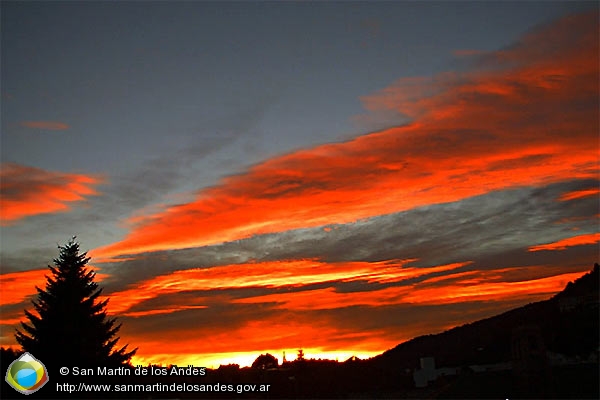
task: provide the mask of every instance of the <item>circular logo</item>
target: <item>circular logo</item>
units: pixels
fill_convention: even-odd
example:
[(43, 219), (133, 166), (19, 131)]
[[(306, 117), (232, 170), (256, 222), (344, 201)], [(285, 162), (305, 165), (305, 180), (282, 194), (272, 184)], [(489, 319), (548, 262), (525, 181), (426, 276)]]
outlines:
[(10, 364), (6, 373), (6, 382), (17, 391), (23, 394), (30, 394), (40, 389), (44, 384), (48, 382), (48, 374), (44, 365), (37, 359), (27, 352), (26, 352)]

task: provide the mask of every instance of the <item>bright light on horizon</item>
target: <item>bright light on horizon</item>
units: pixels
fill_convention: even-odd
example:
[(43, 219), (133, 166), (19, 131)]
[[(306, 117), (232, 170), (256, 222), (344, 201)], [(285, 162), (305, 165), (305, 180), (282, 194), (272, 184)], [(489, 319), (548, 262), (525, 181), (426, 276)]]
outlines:
[[(229, 353), (185, 355), (177, 354), (156, 354), (147, 357), (135, 355), (132, 359), (131, 364), (135, 366), (140, 365), (145, 366), (149, 364), (162, 365), (164, 366), (169, 365), (205, 367), (211, 369), (215, 369), (222, 365), (237, 364), (242, 368), (251, 366), (258, 356), (268, 353), (277, 358), (279, 365), (283, 363), (283, 352), (285, 352), (287, 362), (294, 361), (297, 357), (298, 353), (298, 349), (279, 349), (277, 350), (269, 350), (246, 352), (235, 352)], [(376, 351), (343, 350), (337, 351), (324, 351), (318, 348), (308, 348), (303, 350), (304, 358), (308, 360), (313, 359), (329, 360), (342, 362), (354, 357), (361, 359), (365, 359), (373, 357), (380, 354), (387, 349)]]

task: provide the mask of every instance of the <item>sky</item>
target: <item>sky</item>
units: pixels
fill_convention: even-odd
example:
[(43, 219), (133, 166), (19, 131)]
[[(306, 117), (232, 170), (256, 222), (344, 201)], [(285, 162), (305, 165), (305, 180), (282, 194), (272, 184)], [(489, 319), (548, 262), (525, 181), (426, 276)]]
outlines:
[(14, 333), (58, 253), (58, 247), (75, 235), (109, 301), (107, 310), (121, 321), (120, 343), (139, 348), (133, 364), (159, 363), (213, 367), (230, 363), (248, 365), (262, 353), (293, 359), (300, 348), (308, 358), (369, 358), (417, 335), (435, 333), (552, 296), (599, 261), (599, 11), (597, 2), (170, 2), (1, 2), (0, 346), (15, 346)]

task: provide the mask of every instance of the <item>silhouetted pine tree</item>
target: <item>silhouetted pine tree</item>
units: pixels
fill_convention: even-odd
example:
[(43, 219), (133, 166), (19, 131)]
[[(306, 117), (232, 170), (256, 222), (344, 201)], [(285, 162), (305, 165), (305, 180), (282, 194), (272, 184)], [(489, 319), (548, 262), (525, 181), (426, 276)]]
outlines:
[(106, 306), (109, 300), (97, 301), (102, 291), (94, 281), (95, 273), (86, 267), (90, 259), (85, 252), (79, 254), (79, 246), (74, 237), (64, 246), (59, 246), (59, 257), (53, 260), (56, 267), (48, 266), (52, 276), (46, 276), (47, 281), (45, 291), (37, 287), (38, 299), (33, 304), (38, 315), (25, 310), (29, 323), (21, 323), (23, 331), (16, 330), (16, 339), (22, 347), (44, 363), (65, 366), (119, 366), (127, 363), (137, 350), (127, 351), (127, 344), (116, 351), (115, 346), (119, 339), (116, 335), (122, 325), (115, 325), (116, 319), (107, 317)]

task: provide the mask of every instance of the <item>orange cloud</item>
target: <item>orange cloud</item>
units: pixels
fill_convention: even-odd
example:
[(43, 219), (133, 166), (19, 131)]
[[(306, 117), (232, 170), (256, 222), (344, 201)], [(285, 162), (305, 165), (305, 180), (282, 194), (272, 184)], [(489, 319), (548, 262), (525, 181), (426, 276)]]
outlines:
[(528, 36), (515, 46), (484, 56), (479, 69), (468, 72), (442, 74), (432, 79), (410, 78), (363, 100), (368, 109), (392, 109), (414, 118), (412, 123), (363, 136), (344, 143), (328, 144), (267, 160), (244, 173), (224, 179), (220, 185), (202, 190), (193, 202), (177, 206), (131, 221), (132, 230), (122, 241), (94, 250), (94, 256), (101, 257), (207, 245), (292, 229), (351, 222), (373, 216), (404, 211), (419, 206), (455, 201), (493, 191), (519, 186), (544, 184), (570, 179), (598, 177), (597, 134), (599, 130), (597, 16), (590, 14), (566, 18), (552, 26)]
[(70, 128), (68, 124), (62, 122), (54, 121), (23, 121), (20, 125), (24, 127), (36, 129), (49, 130), (66, 130)]
[(65, 211), (69, 209), (68, 203), (84, 200), (86, 196), (94, 195), (98, 193), (91, 187), (101, 182), (99, 178), (78, 174), (70, 174), (48, 171), (32, 167), (9, 163), (5, 163), (0, 166), (0, 225), (5, 226), (27, 217), (35, 215)]
[(14, 313), (10, 315), (3, 315), (0, 319), (0, 325), (15, 325), (22, 321), (25, 321), (25, 317), (22, 313), (16, 314), (18, 313)]
[[(3, 288), (3, 294), (0, 298), (0, 306), (23, 303), (29, 297), (37, 294), (36, 286), (44, 290), (46, 283), (46, 275), (52, 275), (48, 268), (39, 269), (0, 274), (0, 288)], [(96, 273), (95, 281), (99, 282), (107, 278), (107, 274)], [(89, 265), (89, 269), (93, 271), (97, 271), (96, 267)], [(7, 288), (10, 288), (10, 296), (7, 295)]]
[[(293, 260), (280, 262), (244, 264), (180, 271), (150, 279), (133, 289), (111, 294), (108, 308), (111, 314), (139, 318), (193, 309), (203, 309), (210, 305), (234, 303), (231, 298), (217, 293), (218, 289), (259, 287), (266, 288), (296, 287), (316, 283), (361, 280), (368, 282), (394, 282), (454, 270), (469, 263), (458, 263), (424, 268), (408, 267), (410, 260), (369, 263), (365, 262), (327, 263), (311, 260)], [(123, 343), (133, 343), (141, 349), (134, 363), (176, 363), (195, 364), (236, 362), (246, 365), (250, 364), (258, 354), (268, 350), (276, 354), (286, 351), (293, 355), (297, 346), (303, 347), (308, 356), (346, 359), (352, 355), (363, 357), (372, 356), (396, 344), (398, 338), (382, 338), (378, 332), (358, 332), (337, 327), (335, 322), (324, 319), (317, 326), (312, 319), (287, 316), (263, 317), (259, 320), (241, 318), (241, 325), (231, 328), (225, 322), (224, 327), (214, 326), (209, 335), (202, 336), (202, 340), (190, 339), (189, 333), (180, 327), (169, 330), (168, 338), (161, 332), (132, 333), (127, 331), (133, 323), (125, 324), (121, 337)], [(1, 284), (19, 288), (19, 295), (11, 299), (11, 303), (17, 303), (34, 293), (33, 286), (45, 284), (44, 270), (39, 270), (1, 275)], [(145, 300), (195, 290), (212, 290), (209, 296), (177, 297), (177, 303), (145, 310), (131, 310), (135, 306)], [(14, 324), (25, 318), (21, 315), (6, 315), (3, 324)], [(164, 349), (172, 340), (177, 342), (175, 353), (161, 353), (159, 349)], [(335, 347), (343, 343), (344, 352)], [(238, 353), (231, 353), (231, 349), (239, 349)]]
[(581, 198), (600, 194), (600, 189), (598, 188), (589, 188), (591, 189), (587, 189), (581, 190), (565, 193), (558, 199), (561, 201), (568, 201)]
[[(49, 273), (48, 269), (44, 268), (20, 272), (9, 273), (5, 274), (0, 274), (0, 285), (3, 289), (4, 295), (0, 297), (0, 306), (11, 304), (17, 304), (25, 301), (28, 297), (37, 293), (35, 287), (45, 288), (46, 279), (45, 275)], [(7, 296), (7, 288), (10, 288), (10, 296)]]
[[(258, 354), (266, 352), (277, 355), (280, 359), (284, 350), (290, 360), (294, 358), (296, 349), (303, 348), (308, 357), (346, 360), (349, 356), (370, 357), (418, 335), (440, 331), (473, 320), (473, 316), (465, 311), (450, 314), (444, 309), (426, 308), (437, 317), (407, 321), (400, 332), (394, 327), (362, 326), (356, 329), (357, 320), (351, 325), (344, 326), (342, 317), (335, 319), (330, 313), (315, 313), (316, 310), (338, 310), (348, 307), (369, 307), (373, 313), (381, 306), (405, 306), (414, 307), (435, 305), (440, 306), (477, 301), (486, 302), (477, 308), (478, 315), (488, 316), (525, 303), (545, 299), (564, 288), (567, 283), (579, 277), (582, 272), (543, 277), (545, 266), (507, 268), (489, 271), (469, 271), (454, 273), (449, 269), (449, 275), (428, 277), (422, 282), (400, 287), (394, 287), (371, 291), (344, 293), (331, 288), (278, 293), (224, 301), (234, 304), (265, 305), (276, 308), (277, 312), (259, 319), (251, 318), (235, 327), (218, 325), (207, 327), (205, 331), (197, 327), (191, 337), (188, 329), (176, 329), (169, 331), (168, 340), (162, 332), (138, 334), (124, 332), (122, 336), (125, 341), (133, 342), (140, 346), (138, 355), (140, 363), (173, 363), (215, 366), (232, 362), (249, 366)], [(170, 353), (156, 351), (165, 347), (165, 341), (177, 341), (178, 347)], [(231, 349), (237, 349), (237, 353), (231, 353)], [(445, 283), (439, 284), (445, 277)]]
[[(110, 294), (110, 312), (117, 314), (126, 312), (142, 302), (159, 296), (188, 291), (194, 291), (257, 287), (267, 288), (284, 287), (298, 287), (311, 284), (329, 282), (344, 282), (362, 280), (369, 282), (395, 282), (441, 272), (449, 271), (467, 265), (468, 263), (456, 263), (426, 268), (404, 267), (407, 263), (415, 260), (376, 262), (350, 262), (326, 263), (315, 260), (293, 260), (231, 265), (208, 268), (199, 268), (177, 271), (167, 275), (162, 275), (137, 284), (133, 288)], [(207, 298), (194, 298), (190, 300), (197, 307)]]
[[(581, 276), (581, 272), (562, 274), (544, 278), (510, 282), (502, 281), (498, 282), (490, 281), (483, 277), (462, 279), (472, 274), (466, 273), (461, 273), (456, 277), (449, 276), (448, 279), (456, 279), (453, 283), (437, 286), (427, 285), (439, 280), (427, 281), (417, 284), (360, 292), (339, 292), (332, 288), (320, 289), (289, 293), (278, 293), (233, 300), (234, 303), (250, 304), (271, 303), (277, 304), (277, 308), (289, 310), (306, 310), (329, 309), (356, 306), (365, 306), (378, 307), (386, 305), (411, 304), (424, 305), (435, 305), (477, 301), (500, 301), (529, 299), (533, 301), (539, 300), (563, 289), (567, 283)], [(473, 275), (484, 275), (480, 270)]]
[[(238, 322), (229, 326), (226, 314), (223, 320), (209, 326), (175, 325), (166, 331), (149, 329), (145, 322), (134, 332), (135, 323), (129, 319), (120, 333), (122, 343), (129, 343), (140, 348), (132, 363), (144, 365), (148, 363), (212, 366), (231, 362), (249, 366), (259, 353), (269, 352), (280, 358), (283, 351), (293, 360), (296, 349), (303, 348), (308, 357), (346, 360), (352, 354), (366, 359), (415, 336), (438, 331), (473, 320), (473, 315), (466, 312), (451, 314), (442, 309), (426, 308), (437, 317), (406, 321), (400, 333), (394, 325), (362, 326), (360, 322), (344, 323), (344, 316), (317, 312), (322, 309), (335, 311), (348, 307), (368, 307), (374, 312), (382, 306), (400, 306), (445, 305), (484, 300), (486, 305), (477, 308), (482, 315), (489, 315), (506, 310), (509, 301), (517, 305), (546, 298), (562, 289), (569, 282), (580, 276), (582, 272), (543, 277), (547, 272), (544, 266), (516, 267), (487, 271), (455, 271), (469, 263), (460, 263), (424, 268), (409, 267), (406, 262), (354, 263), (335, 263), (330, 265), (312, 260), (298, 260), (286, 262), (246, 264), (187, 271), (179, 271), (150, 280), (140, 286), (140, 292), (160, 296), (194, 290), (248, 287), (279, 288), (285, 286), (284, 274), (297, 270), (307, 284), (318, 282), (363, 280), (374, 282), (408, 280), (417, 277), (426, 278), (418, 283), (370, 291), (338, 292), (334, 288), (303, 290), (298, 279), (289, 283), (301, 290), (235, 299), (212, 292), (209, 297), (190, 297), (187, 305), (178, 300), (177, 305), (143, 311), (126, 311), (123, 316), (151, 319), (156, 314), (166, 314), (184, 310), (209, 308), (202, 304), (240, 306), (265, 304), (276, 311), (269, 314), (259, 313), (260, 318), (250, 318), (242, 312)], [(31, 287), (35, 278), (42, 284), (43, 269), (15, 274), (2, 274), (2, 285)], [(126, 291), (112, 294), (109, 311), (134, 293)], [(4, 324), (17, 323), (17, 319), (7, 315)], [(240, 274), (244, 281), (228, 282)], [(153, 322), (164, 326), (164, 319)], [(28, 296), (24, 289), (22, 297)], [(273, 279), (269, 281), (269, 270)]]
[(411, 293), (402, 300), (415, 304), (440, 304), (470, 301), (510, 300), (515, 299), (529, 299), (535, 302), (560, 291), (570, 282), (580, 277), (581, 273), (577, 273), (569, 273), (538, 279), (513, 282), (487, 282), (483, 279), (468, 280), (445, 286), (441, 288), (424, 288)]
[(599, 242), (600, 242), (600, 233), (589, 234), (581, 235), (563, 239), (556, 242), (545, 244), (528, 247), (528, 251), (532, 252), (546, 250), (563, 250), (568, 247), (593, 244)]

